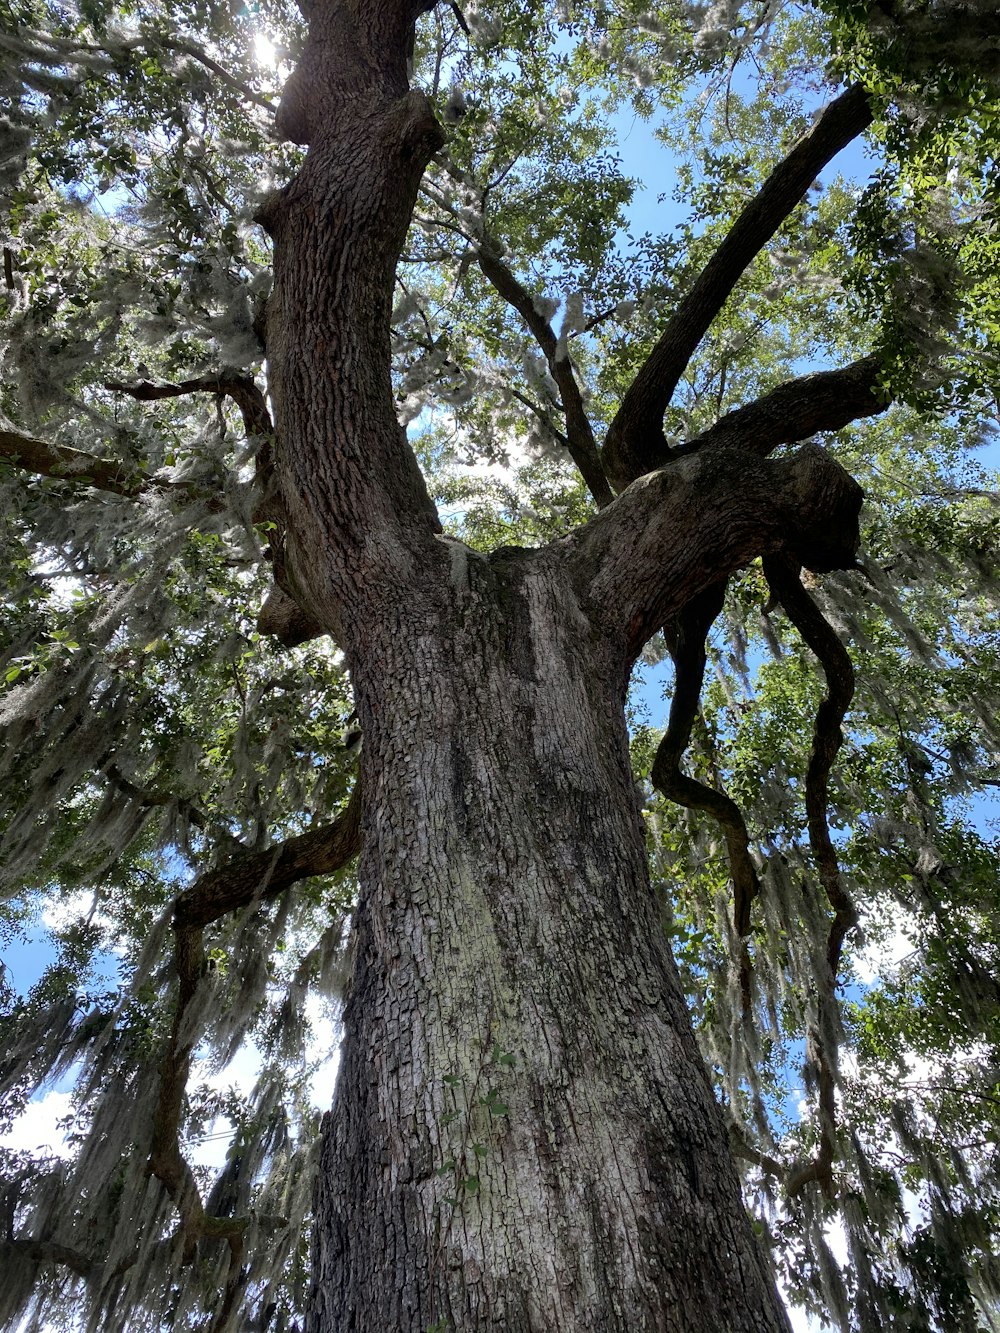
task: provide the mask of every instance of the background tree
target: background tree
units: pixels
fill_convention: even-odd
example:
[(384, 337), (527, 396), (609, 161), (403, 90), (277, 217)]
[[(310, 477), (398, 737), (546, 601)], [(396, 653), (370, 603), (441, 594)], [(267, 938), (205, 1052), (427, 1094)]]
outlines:
[[(859, 3), (434, 9), (389, 0), (246, 6), (29, 2), (3, 12), (3, 509), (4, 935), (15, 945), (46, 911), (57, 955), (27, 995), (8, 985), (0, 1084), (11, 1121), (47, 1079), (75, 1079), (68, 1155), (4, 1152), (1, 1317), (105, 1328), (518, 1329), (785, 1328), (772, 1267), (796, 1299), (845, 1329), (993, 1327), (997, 1214), (997, 851), (970, 796), (996, 780), (996, 504), (978, 453), (992, 413), (1000, 316), (994, 247), (1000, 24), (991, 3)], [(655, 123), (683, 210), (663, 233), (625, 233), (633, 190), (614, 147), (633, 115)], [(670, 718), (663, 736), (623, 712), (630, 670), (642, 652), (672, 662)], [(325, 1033), (322, 996), (342, 997), (345, 1039), (336, 1107), (319, 1134), (309, 1084)], [(871, 179), (859, 189), (831, 175), (836, 154), (865, 136)], [(254, 1091), (221, 1090), (220, 1072), (247, 1045), (260, 1066)], [(222, 1169), (198, 1166), (192, 1151), (221, 1122), (231, 1133)], [(873, 941), (896, 936), (908, 951), (873, 976)], [(315, 1179), (314, 1250), (305, 1239)]]

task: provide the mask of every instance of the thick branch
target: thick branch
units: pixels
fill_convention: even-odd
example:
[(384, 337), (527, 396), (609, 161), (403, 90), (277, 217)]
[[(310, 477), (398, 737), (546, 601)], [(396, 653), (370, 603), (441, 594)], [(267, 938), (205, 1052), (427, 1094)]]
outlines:
[(750, 903), (759, 893), (758, 877), (750, 857), (746, 825), (739, 807), (729, 796), (681, 772), (680, 761), (689, 743), (692, 725), (698, 709), (706, 662), (706, 635), (723, 606), (726, 584), (724, 580), (708, 587), (691, 601), (664, 630), (675, 667), (675, 681), (666, 733), (658, 748), (651, 773), (652, 781), (665, 796), (687, 808), (707, 811), (718, 822), (725, 836), (734, 890), (733, 916), (737, 934), (743, 938), (750, 933)]
[(284, 576), (283, 534), (285, 525), (283, 508), (274, 484), (274, 427), (265, 396), (252, 376), (224, 373), (173, 383), (156, 383), (144, 380), (131, 385), (120, 382), (108, 382), (104, 387), (128, 395), (138, 401), (154, 401), (204, 392), (228, 396), (240, 409), (246, 436), (263, 438), (264, 442), (257, 455), (256, 463), (259, 498), (254, 511), (254, 521), (271, 521), (273, 529), (270, 551), (276, 582), (260, 612), (258, 626), (262, 632), (272, 634), (287, 648), (320, 636), (325, 631), (298, 603), (290, 587), (279, 585)]
[(663, 415), (686, 365), (747, 267), (801, 202), (818, 173), (845, 146), (872, 122), (868, 94), (856, 85), (832, 102), (769, 177), (742, 213), (678, 307), (669, 324), (627, 392), (610, 427), (602, 455), (605, 471), (618, 491), (633, 480), (663, 463), (670, 455), (662, 430)]
[(887, 409), (890, 401), (876, 388), (879, 363), (876, 357), (868, 356), (837, 370), (817, 372), (788, 381), (752, 403), (728, 413), (698, 437), (679, 446), (673, 453), (677, 457), (711, 447), (740, 447), (764, 457), (782, 445), (806, 439), (819, 432), (835, 431), (859, 419), (879, 414)]
[(546, 317), (538, 312), (531, 295), (500, 257), (495, 248), (485, 243), (480, 247), (477, 257), (481, 271), (502, 298), (522, 316), (544, 355), (551, 375), (558, 387), (566, 420), (566, 446), (599, 508), (611, 502), (613, 496), (599, 456), (593, 432), (571, 362), (568, 355), (559, 356), (559, 341)]
[(176, 929), (203, 927), (231, 912), (247, 906), (258, 895), (264, 900), (277, 896), (301, 878), (331, 873), (347, 864), (360, 850), (360, 797), (356, 786), (347, 807), (333, 822), (289, 839), (275, 847), (256, 853), (241, 853), (214, 870), (203, 875), (176, 899), (174, 922)]
[(106, 770), (107, 778), (131, 800), (146, 808), (164, 807), (173, 804), (179, 812), (195, 827), (204, 830), (208, 824), (206, 818), (196, 805), (189, 800), (169, 792), (159, 792), (146, 789), (128, 779), (116, 764), (112, 762)]
[(49, 443), (13, 430), (0, 428), (0, 458), (37, 475), (75, 481), (106, 491), (125, 496), (135, 496), (150, 485), (150, 479), (141, 475), (133, 466), (123, 462), (102, 460), (71, 447)]
[[(189, 487), (149, 477), (129, 463), (101, 459), (72, 447), (50, 443), (8, 428), (0, 427), (0, 458), (37, 475), (78, 482), (112, 493), (131, 497), (151, 488), (184, 492)], [(271, 435), (273, 428), (264, 396), (251, 377), (223, 376), (189, 380), (178, 384), (154, 384), (145, 380), (133, 386), (111, 381), (105, 387), (128, 395), (139, 401), (150, 401), (202, 391), (228, 394), (240, 408), (247, 434)]]
[(764, 461), (742, 450), (711, 449), (677, 460), (638, 482), (564, 543), (565, 556), (576, 565), (584, 604), (612, 642), (621, 642), (627, 659), (633, 659), (647, 640), (705, 589), (757, 556), (788, 547), (811, 568), (849, 567), (857, 547), (862, 490), (820, 445), (805, 445), (791, 456)]
[(269, 591), (258, 614), (256, 625), (259, 632), (272, 636), (285, 647), (290, 648), (322, 636), (328, 631), (304, 610), (294, 598), (276, 582)]
[(99, 1268), (98, 1264), (80, 1251), (52, 1242), (12, 1236), (0, 1242), (0, 1258), (6, 1251), (9, 1255), (20, 1254), (26, 1256), (39, 1266), (59, 1263), (64, 1265), (79, 1276), (85, 1279), (91, 1278)]

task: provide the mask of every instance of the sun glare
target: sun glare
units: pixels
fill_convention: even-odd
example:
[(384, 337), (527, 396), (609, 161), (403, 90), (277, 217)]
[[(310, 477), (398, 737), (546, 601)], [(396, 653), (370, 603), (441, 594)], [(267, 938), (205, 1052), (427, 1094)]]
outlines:
[(276, 68), (278, 59), (275, 45), (268, 37), (261, 33), (257, 33), (254, 37), (254, 50), (257, 61), (262, 65), (272, 69)]

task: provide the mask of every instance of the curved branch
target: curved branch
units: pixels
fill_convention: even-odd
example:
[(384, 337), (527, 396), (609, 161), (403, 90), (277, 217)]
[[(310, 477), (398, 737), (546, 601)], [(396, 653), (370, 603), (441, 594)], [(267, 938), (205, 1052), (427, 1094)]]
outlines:
[(559, 356), (559, 341), (547, 318), (536, 310), (534, 299), (501, 258), (498, 251), (485, 241), (478, 251), (477, 258), (480, 269), (499, 295), (521, 315), (542, 351), (551, 374), (559, 391), (566, 419), (566, 447), (599, 508), (609, 504), (613, 497), (598, 451), (592, 427), (585, 409), (581, 392), (568, 355)]
[[(101, 490), (131, 498), (151, 489), (179, 493), (190, 490), (186, 485), (149, 477), (129, 462), (101, 459), (72, 447), (44, 441), (0, 425), (0, 459), (38, 475), (85, 484)], [(151, 401), (198, 392), (210, 392), (230, 396), (240, 409), (247, 435), (271, 436), (274, 429), (264, 395), (251, 376), (223, 375), (157, 385), (146, 380), (132, 386), (111, 380), (103, 386), (110, 390), (124, 393), (138, 401)]]
[(841, 882), (838, 863), (827, 820), (829, 776), (843, 739), (842, 725), (854, 693), (855, 675), (850, 657), (836, 633), (801, 583), (798, 568), (780, 555), (764, 559), (764, 572), (770, 588), (823, 668), (827, 685), (827, 695), (821, 702), (816, 715), (811, 753), (807, 770), (805, 799), (810, 843), (824, 890), (835, 914), (828, 945), (828, 961), (832, 978), (836, 978), (844, 939), (858, 919), (857, 910)]
[(680, 761), (689, 743), (692, 725), (698, 709), (706, 662), (706, 635), (723, 606), (727, 580), (711, 585), (693, 599), (663, 631), (675, 666), (675, 682), (666, 732), (658, 748), (651, 773), (652, 782), (666, 797), (688, 808), (707, 811), (719, 824), (725, 836), (734, 891), (733, 913), (736, 932), (741, 938), (749, 935), (751, 902), (759, 893), (759, 881), (749, 853), (749, 840), (745, 822), (737, 804), (726, 794), (681, 772)]
[(801, 583), (798, 566), (779, 554), (764, 559), (764, 572), (770, 588), (823, 668), (828, 690), (817, 711), (811, 752), (806, 774), (805, 799), (810, 844), (822, 884), (834, 914), (828, 933), (825, 976), (817, 977), (817, 1023), (809, 1038), (809, 1053), (816, 1069), (819, 1106), (819, 1146), (815, 1159), (790, 1178), (787, 1187), (791, 1195), (813, 1178), (828, 1190), (835, 1152), (837, 1051), (835, 1042), (837, 1002), (836, 987), (844, 940), (858, 920), (857, 910), (841, 879), (836, 852), (830, 834), (827, 814), (829, 775), (843, 739), (842, 725), (854, 692), (855, 677), (852, 661), (838, 636)]
[(230, 73), (227, 69), (196, 44), (188, 40), (176, 38), (168, 38), (163, 41), (164, 47), (179, 54), (183, 54), (197, 61), (216, 75), (233, 91), (243, 98), (247, 98), (265, 110), (273, 113), (277, 105), (265, 96), (257, 93)]
[(745, 208), (677, 308), (672, 319), (629, 388), (610, 427), (602, 453), (603, 468), (618, 491), (664, 462), (671, 456), (662, 431), (663, 415), (686, 365), (748, 266), (799, 204), (820, 171), (843, 148), (871, 123), (872, 113), (868, 93), (859, 85), (854, 85), (827, 106), (811, 128), (776, 167), (755, 196)]
[(172, 805), (193, 825), (203, 831), (207, 826), (207, 820), (199, 808), (191, 801), (168, 792), (153, 791), (142, 787), (127, 778), (116, 763), (112, 762), (104, 771), (110, 782), (130, 799), (145, 808), (154, 808)]
[(117, 381), (107, 381), (104, 387), (112, 391), (123, 393), (138, 401), (154, 401), (201, 392), (227, 395), (234, 401), (241, 412), (247, 436), (259, 435), (268, 436), (273, 434), (274, 428), (264, 395), (252, 377), (226, 373), (215, 376), (207, 376), (179, 382), (155, 383), (144, 379), (132, 385)]
[(345, 865), (359, 852), (361, 843), (361, 798), (357, 784), (346, 808), (333, 822), (294, 837), (261, 852), (238, 854), (216, 869), (205, 874), (176, 898), (174, 906), (174, 929), (201, 928), (229, 913), (249, 905), (257, 894), (263, 901), (279, 895), (300, 879), (332, 873)]
[(149, 1170), (161, 1182), (178, 1210), (184, 1262), (192, 1260), (198, 1240), (206, 1236), (227, 1238), (236, 1254), (247, 1219), (208, 1217), (192, 1171), (180, 1149), (179, 1134), (185, 1091), (197, 1035), (187, 1016), (205, 972), (204, 928), (228, 913), (277, 896), (299, 880), (314, 875), (327, 874), (346, 865), (360, 850), (361, 792), (357, 783), (345, 811), (334, 821), (263, 852), (238, 855), (217, 869), (206, 873), (176, 898), (174, 905), (174, 966), (178, 981), (178, 995), (167, 1049), (160, 1066), (160, 1089), (154, 1114)]

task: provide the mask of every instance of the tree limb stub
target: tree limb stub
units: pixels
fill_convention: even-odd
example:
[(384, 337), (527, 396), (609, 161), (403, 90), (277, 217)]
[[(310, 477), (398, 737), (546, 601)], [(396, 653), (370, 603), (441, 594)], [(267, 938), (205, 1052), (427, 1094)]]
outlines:
[(665, 330), (629, 388), (608, 431), (602, 455), (605, 471), (617, 490), (663, 463), (670, 455), (662, 430), (663, 415), (686, 365), (746, 269), (804, 197), (820, 170), (872, 122), (872, 113), (867, 93), (856, 84), (828, 105), (811, 128), (777, 166), (739, 217), (681, 302)]
[[(160, 1065), (160, 1084), (154, 1119), (148, 1171), (160, 1180), (178, 1210), (184, 1262), (191, 1261), (198, 1241), (204, 1237), (228, 1238), (234, 1255), (238, 1254), (247, 1219), (208, 1217), (192, 1171), (181, 1151), (179, 1137), (185, 1091), (196, 1037), (188, 1015), (206, 971), (203, 928), (225, 915), (281, 894), (297, 881), (311, 876), (331, 873), (347, 864), (360, 851), (361, 792), (356, 784), (347, 807), (335, 821), (260, 853), (242, 854), (206, 874), (176, 898), (174, 906), (174, 967), (178, 981), (177, 1001), (166, 1051)], [(229, 1274), (233, 1283), (239, 1278), (238, 1262)]]
[(725, 836), (734, 891), (733, 914), (736, 933), (743, 938), (750, 933), (750, 905), (759, 892), (758, 877), (750, 856), (747, 828), (739, 807), (728, 795), (681, 772), (680, 761), (690, 741), (691, 730), (699, 704), (706, 662), (706, 636), (723, 606), (726, 584), (725, 580), (711, 585), (693, 599), (663, 630), (675, 667), (675, 678), (667, 729), (656, 753), (651, 774), (652, 782), (665, 796), (689, 809), (705, 810), (717, 821)]

